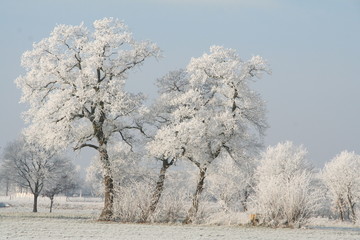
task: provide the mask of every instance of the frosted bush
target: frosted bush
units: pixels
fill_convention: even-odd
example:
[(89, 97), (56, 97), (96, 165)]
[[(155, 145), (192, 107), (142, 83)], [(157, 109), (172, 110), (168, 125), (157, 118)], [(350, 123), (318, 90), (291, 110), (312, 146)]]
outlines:
[(185, 162), (178, 162), (178, 164), (168, 171), (166, 179), (163, 193), (161, 197), (157, 208), (154, 215), (151, 220), (157, 222), (171, 222), (169, 223), (181, 222), (185, 217), (188, 209), (191, 204), (191, 195), (193, 184), (196, 180), (196, 174), (191, 167), (191, 165)]
[(148, 183), (140, 182), (135, 181), (130, 184), (126, 186), (122, 186), (116, 187), (114, 206), (114, 219), (123, 222), (145, 222), (147, 217), (147, 212), (149, 208), (151, 193), (150, 188), (151, 190), (152, 185)]
[(153, 217), (153, 221), (158, 222), (172, 223), (179, 222), (184, 219), (186, 214), (186, 210), (190, 204), (189, 198), (190, 194), (186, 189), (176, 189), (176, 191), (165, 191), (160, 201), (156, 212)]
[(206, 191), (213, 199), (219, 207), (219, 211), (232, 212), (247, 211), (249, 198), (253, 192), (253, 187), (252, 189), (254, 178), (255, 163), (252, 158), (248, 161), (244, 160), (242, 162), (233, 160), (232, 158), (224, 156), (220, 161), (215, 161), (211, 168), (209, 170), (209, 175), (206, 183), (207, 187)]
[(256, 171), (257, 186), (255, 188), (256, 195), (254, 201), (255, 209), (259, 215), (260, 223), (270, 226), (299, 226), (304, 223), (319, 206), (319, 195), (312, 183), (313, 179), (313, 173), (306, 159), (307, 152), (303, 146), (294, 146), (292, 142), (280, 143), (274, 147), (269, 147), (263, 154), (259, 166)]
[(355, 154), (354, 152), (343, 151), (329, 162), (325, 166), (323, 170), (321, 175), (324, 183), (329, 191), (327, 195), (331, 201), (333, 213), (338, 215), (342, 221), (346, 220), (350, 220), (355, 223), (357, 220), (357, 211), (356, 207), (360, 200), (360, 186), (359, 188), (360, 174), (359, 170), (360, 168), (360, 156)]

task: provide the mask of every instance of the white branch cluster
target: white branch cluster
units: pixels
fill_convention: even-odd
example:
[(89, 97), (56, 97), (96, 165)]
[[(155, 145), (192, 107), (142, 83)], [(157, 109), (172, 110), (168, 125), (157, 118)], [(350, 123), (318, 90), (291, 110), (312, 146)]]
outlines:
[(154, 140), (148, 146), (150, 153), (155, 156), (165, 158), (187, 158), (199, 164), (206, 165), (224, 151), (239, 156), (244, 156), (260, 146), (263, 133), (267, 126), (265, 119), (265, 109), (264, 104), (260, 97), (249, 88), (249, 81), (256, 77), (260, 77), (263, 72), (269, 72), (266, 61), (257, 56), (246, 62), (242, 61), (233, 49), (229, 49), (219, 46), (212, 46), (209, 53), (197, 58), (192, 58), (185, 70), (176, 71), (169, 74), (159, 81), (161, 95), (160, 100), (163, 104), (163, 112), (168, 112), (165, 123), (157, 133)]
[(83, 144), (91, 142), (96, 134), (96, 126), (101, 126), (106, 138), (123, 127), (127, 117), (135, 112), (142, 103), (144, 97), (140, 94), (130, 94), (124, 90), (124, 85), (130, 71), (144, 62), (147, 57), (159, 57), (159, 49), (155, 44), (148, 42), (139, 42), (135, 41), (125, 25), (119, 19), (105, 18), (94, 22), (92, 32), (82, 24), (77, 26), (59, 25), (54, 29), (50, 36), (33, 45), (33, 49), (24, 53), (22, 57), (22, 64), (27, 70), (26, 74), (18, 78), (16, 82), (23, 92), (21, 101), (29, 103), (30, 107), (25, 114), (25, 118), (30, 125), (25, 132), (28, 138), (33, 138), (45, 147), (52, 146), (63, 148), (72, 143), (74, 148), (80, 148)]
[(255, 189), (255, 199), (256, 209), (260, 215), (261, 221), (266, 224), (274, 226), (284, 225), (291, 226), (302, 223), (307, 220), (318, 207), (319, 194), (315, 189), (313, 182), (313, 173), (306, 158), (307, 152), (305, 148), (301, 146), (296, 146), (291, 142), (280, 143), (274, 147), (270, 147), (263, 154), (259, 166), (256, 171), (255, 177), (257, 181)]

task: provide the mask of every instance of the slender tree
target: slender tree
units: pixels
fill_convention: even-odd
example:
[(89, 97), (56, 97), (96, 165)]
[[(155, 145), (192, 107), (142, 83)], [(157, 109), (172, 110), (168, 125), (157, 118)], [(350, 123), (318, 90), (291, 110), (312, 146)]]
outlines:
[[(143, 125), (147, 125), (149, 129), (155, 129), (155, 131), (150, 131), (146, 134), (149, 140), (149, 145), (151, 146), (151, 141), (153, 141), (157, 130), (165, 126), (169, 126), (171, 124), (171, 115), (177, 108), (177, 106), (170, 104), (171, 100), (177, 96), (184, 93), (187, 89), (189, 85), (188, 82), (187, 74), (184, 69), (179, 69), (181, 70), (172, 71), (167, 74), (163, 77), (158, 79), (157, 82), (159, 97), (155, 103), (151, 107), (148, 116), (144, 116), (147, 120)], [(156, 157), (157, 161), (161, 162), (161, 166), (156, 183), (154, 190), (153, 190), (149, 208), (146, 219), (149, 221), (156, 209), (161, 197), (164, 190), (164, 186), (166, 177), (167, 170), (176, 162), (177, 158), (169, 158), (163, 155)]]
[(26, 74), (17, 78), (16, 83), (23, 90), (22, 102), (27, 102), (30, 106), (24, 117), (30, 124), (25, 133), (30, 139), (34, 139), (45, 147), (64, 148), (71, 146), (76, 150), (86, 147), (94, 148), (99, 154), (104, 176), (104, 207), (100, 216), (99, 220), (111, 220), (113, 213), (113, 179), (108, 150), (108, 145), (115, 137), (129, 143), (129, 129), (134, 129), (131, 119), (142, 104), (143, 96), (131, 94), (124, 90), (125, 81), (128, 77), (130, 71), (137, 67), (142, 65), (147, 58), (159, 56), (159, 50), (157, 46), (149, 42), (139, 42), (135, 41), (125, 25), (119, 19), (105, 18), (94, 22), (92, 31), (82, 24), (76, 26), (60, 25), (56, 26), (50, 36), (33, 45), (33, 50), (25, 52), (22, 57), (22, 64), (26, 70)]
[(50, 206), (49, 211), (52, 212), (54, 200), (55, 195), (62, 193), (66, 194), (70, 191), (74, 190), (79, 187), (80, 180), (78, 171), (76, 171), (76, 168), (69, 158), (63, 158), (63, 160), (55, 162), (54, 170), (45, 180), (44, 188), (42, 194), (50, 199)]

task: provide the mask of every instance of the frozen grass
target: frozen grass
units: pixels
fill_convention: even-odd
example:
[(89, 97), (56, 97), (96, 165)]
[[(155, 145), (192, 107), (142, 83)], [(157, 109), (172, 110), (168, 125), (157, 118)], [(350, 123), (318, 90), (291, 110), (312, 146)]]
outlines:
[(154, 225), (132, 224), (106, 223), (92, 220), (68, 218), (67, 219), (47, 218), (4, 217), (0, 217), (1, 234), (0, 239), (99, 239), (129, 239), (133, 240), (148, 239), (171, 239), (175, 240), (180, 239), (258, 239), (266, 240), (267, 239), (289, 240), (294, 239), (308, 239), (345, 240), (360, 239), (360, 232), (329, 229), (322, 230), (316, 229), (279, 229), (257, 228), (235, 227), (211, 226), (193, 226), (171, 225)]
[(32, 213), (32, 196), (26, 195), (14, 195), (10, 197), (4, 197), (0, 196), (0, 202), (4, 202), (9, 203), (12, 207), (4, 208), (0, 208), (0, 216), (29, 217), (36, 218), (34, 217), (47, 218), (73, 218), (92, 219), (96, 219), (99, 215), (103, 205), (102, 200), (97, 198), (84, 200), (86, 198), (77, 198), (55, 197), (53, 208), (53, 212), (49, 214), (50, 201), (47, 197), (38, 197), (38, 213)]
[(257, 239), (265, 240), (270, 239), (283, 240), (301, 239), (351, 240), (360, 240), (360, 228), (354, 227), (354, 225), (346, 225), (323, 219), (313, 219), (309, 226), (317, 229), (274, 229), (258, 227), (228, 226), (201, 225), (159, 224), (152, 225), (148, 224), (125, 224), (110, 222), (100, 222), (95, 220), (99, 214), (102, 206), (101, 202), (90, 201), (82, 202), (78, 201), (66, 202), (66, 198), (57, 198), (55, 207), (53, 213), (48, 213), (48, 206), (49, 202), (44, 198), (39, 199), (39, 213), (31, 213), (31, 198), (8, 198), (0, 197), (0, 201), (7, 202), (14, 206), (7, 208), (0, 208), (0, 239), (91, 239), (100, 240), (113, 239), (131, 240), (154, 239), (204, 239), (211, 240), (224, 239), (228, 240), (235, 239)]

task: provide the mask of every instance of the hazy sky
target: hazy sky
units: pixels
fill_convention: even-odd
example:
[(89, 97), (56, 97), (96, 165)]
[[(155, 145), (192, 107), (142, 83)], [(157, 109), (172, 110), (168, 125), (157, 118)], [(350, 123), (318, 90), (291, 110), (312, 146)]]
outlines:
[(18, 137), (24, 125), (20, 115), (27, 107), (18, 103), (22, 92), (15, 87), (14, 80), (24, 71), (20, 65), (20, 57), (23, 52), (32, 48), (32, 44), (47, 36), (57, 24), (66, 24), (77, 25), (83, 21), (89, 28), (93, 21), (105, 17), (114, 17), (125, 21), (138, 40), (150, 40), (158, 44), (163, 51), (164, 57), (158, 61), (152, 60), (148, 62), (135, 74), (129, 76), (128, 89), (132, 91), (143, 91), (152, 99), (156, 96), (155, 80), (169, 71), (183, 67), (189, 62), (191, 57), (199, 57), (214, 44), (236, 49), (244, 61), (257, 54), (267, 59), (274, 73), (256, 82), (253, 86), (267, 102), (269, 128), (265, 141), (267, 145), (273, 145), (289, 139), (297, 144), (302, 144), (308, 149), (311, 162), (318, 168), (344, 149), (360, 153), (360, 0), (322, 0), (317, 1), (309, 0), (243, 0), (103, 0), (99, 1), (81, 0), (64, 0), (60, 1), (42, 0), (1, 0), (0, 5), (0, 107), (1, 111), (0, 126), (0, 148)]

